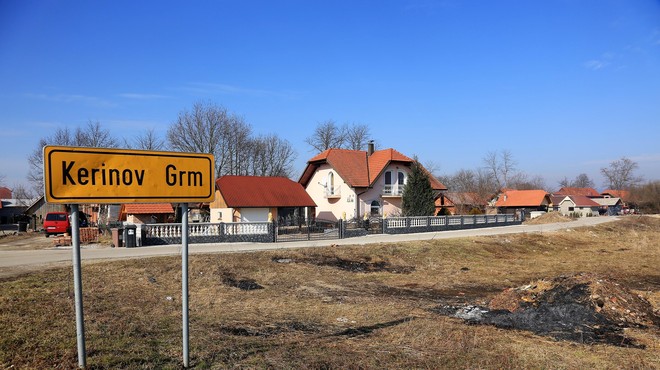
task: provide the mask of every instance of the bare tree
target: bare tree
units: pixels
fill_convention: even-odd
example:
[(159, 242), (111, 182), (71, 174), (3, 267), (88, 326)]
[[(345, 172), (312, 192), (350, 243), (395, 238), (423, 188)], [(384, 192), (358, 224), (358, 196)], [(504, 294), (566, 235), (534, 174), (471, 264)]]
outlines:
[(601, 168), (601, 172), (606, 180), (606, 186), (611, 189), (620, 190), (627, 190), (643, 181), (643, 178), (634, 174), (634, 171), (638, 168), (638, 164), (630, 159), (623, 156), (621, 159), (611, 162), (609, 167)]
[(101, 148), (114, 148), (118, 146), (118, 141), (111, 134), (109, 130), (102, 128), (102, 127), (99, 121), (91, 121), (90, 119), (84, 129), (79, 127), (75, 131), (73, 138), (74, 146)]
[(485, 169), (490, 173), (499, 189), (509, 188), (509, 177), (515, 172), (517, 163), (513, 158), (513, 156), (509, 150), (504, 150), (500, 152), (496, 151), (490, 152), (483, 158)]
[(445, 184), (452, 192), (467, 193), (473, 193), (481, 200), (485, 201), (497, 192), (498, 188), (491, 174), (484, 169), (478, 169), (475, 171), (467, 169), (461, 169), (451, 176), (447, 177), (447, 182)]
[(581, 173), (572, 181), (565, 177), (561, 180), (559, 182), (560, 187), (567, 187), (588, 188), (593, 188), (595, 185), (593, 181), (589, 178), (587, 174)]
[(540, 176), (534, 176), (530, 178), (526, 173), (518, 172), (511, 176), (509, 180), (509, 187), (514, 189), (521, 190), (534, 190), (543, 189), (547, 190), (546, 184), (544, 178)]
[(118, 142), (111, 134), (109, 130), (102, 128), (101, 124), (97, 121), (88, 121), (85, 128), (77, 127), (73, 133), (67, 128), (58, 128), (51, 136), (40, 139), (38, 145), (28, 157), (29, 168), (28, 175), (28, 179), (35, 193), (42, 194), (44, 185), (43, 172), (43, 148), (48, 145), (56, 145), (86, 147), (112, 148), (117, 147)]
[(319, 152), (332, 148), (343, 148), (346, 141), (346, 133), (344, 129), (336, 124), (335, 120), (327, 120), (318, 124), (313, 134), (305, 139), (305, 142), (315, 150)]
[(590, 179), (586, 173), (581, 173), (575, 178), (574, 183), (573, 182), (574, 187), (585, 188), (592, 188), (595, 186), (594, 182)]
[(0, 174), (0, 186), (6, 186), (4, 185), (5, 183), (6, 175), (4, 174)]
[(253, 152), (252, 128), (244, 121), (243, 117), (232, 115), (229, 119), (228, 123), (223, 129), (220, 144), (221, 149), (218, 154), (219, 158), (218, 176), (227, 175), (248, 175), (251, 163), (251, 156)]
[(31, 200), (35, 198), (35, 193), (26, 187), (22, 184), (15, 184), (12, 190), (12, 196), (17, 202), (16, 204), (20, 206), (29, 206), (31, 201)]
[(193, 105), (192, 110), (183, 110), (168, 130), (167, 137), (169, 144), (173, 149), (185, 152), (210, 153), (214, 155), (216, 163), (216, 175), (220, 176), (228, 174), (247, 174), (250, 151), (250, 140), (251, 128), (242, 118), (228, 112), (226, 108), (209, 102), (198, 102)]
[(135, 137), (132, 143), (125, 140), (125, 147), (132, 148), (144, 150), (151, 150), (156, 151), (163, 150), (166, 146), (165, 141), (159, 137), (154, 129), (152, 128), (146, 130), (141, 134)]
[(656, 180), (654, 181), (650, 181), (645, 184), (640, 184), (630, 189), (630, 202), (633, 203), (645, 213), (660, 213), (660, 181)]
[(291, 175), (293, 162), (296, 158), (296, 154), (292, 146), (287, 140), (281, 139), (273, 134), (266, 136), (254, 139), (252, 147), (253, 151), (252, 164), (252, 169), (251, 174), (257, 176), (275, 176), (288, 177)]
[(343, 130), (345, 133), (345, 145), (347, 149), (358, 150), (363, 150), (365, 149), (370, 138), (370, 131), (368, 126), (363, 124), (353, 124), (351, 125), (345, 125)]

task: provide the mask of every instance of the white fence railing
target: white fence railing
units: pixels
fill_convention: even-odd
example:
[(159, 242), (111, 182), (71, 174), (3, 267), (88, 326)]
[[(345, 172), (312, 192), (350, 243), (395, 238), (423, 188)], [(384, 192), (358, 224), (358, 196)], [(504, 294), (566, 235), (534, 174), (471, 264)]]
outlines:
[[(241, 223), (193, 223), (188, 225), (189, 236), (204, 236), (227, 235), (261, 235), (269, 233), (269, 222), (243, 222)], [(145, 234), (147, 238), (177, 238), (182, 236), (182, 228), (181, 224), (146, 224), (141, 227), (145, 229)]]
[(432, 227), (441, 228), (447, 226), (458, 227), (456, 226), (477, 227), (492, 224), (499, 224), (516, 222), (515, 215), (482, 215), (466, 216), (440, 216), (418, 217), (392, 217), (384, 219), (385, 229), (393, 229), (410, 227), (411, 228)]

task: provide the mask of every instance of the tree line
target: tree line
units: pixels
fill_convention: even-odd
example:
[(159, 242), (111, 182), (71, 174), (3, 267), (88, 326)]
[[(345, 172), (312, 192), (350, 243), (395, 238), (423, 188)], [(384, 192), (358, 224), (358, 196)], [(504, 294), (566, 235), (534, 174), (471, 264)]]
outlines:
[[(215, 103), (201, 101), (193, 104), (191, 108), (182, 110), (168, 128), (163, 139), (154, 129), (147, 129), (136, 137), (119, 139), (115, 137), (97, 121), (89, 121), (85, 126), (74, 129), (59, 128), (51, 135), (40, 139), (37, 146), (28, 157), (29, 168), (28, 179), (33, 192), (40, 195), (43, 191), (43, 146), (50, 145), (115, 148), (120, 147), (149, 150), (167, 150), (213, 154), (216, 161), (216, 176), (233, 175), (276, 176), (291, 177), (293, 173), (293, 162), (298, 156), (290, 142), (274, 133), (263, 135), (255, 135), (250, 124), (242, 117)], [(437, 178), (447, 186), (450, 191), (476, 194), (480, 199), (487, 199), (502, 189), (545, 189), (550, 191), (542, 177), (529, 175), (519, 170), (513, 154), (507, 150), (488, 152), (482, 159), (482, 166), (475, 169), (461, 169), (452, 174), (436, 174)], [(365, 150), (368, 142), (373, 140), (369, 126), (356, 123), (339, 124), (333, 120), (318, 122), (312, 134), (305, 139), (305, 143), (314, 151), (319, 152), (332, 148)], [(633, 190), (641, 194), (650, 194), (658, 182), (643, 183), (643, 179), (634, 172), (639, 168), (637, 163), (624, 157), (600, 169), (608, 189)], [(582, 172), (573, 179), (565, 177), (557, 183), (561, 187), (594, 187), (594, 181)], [(30, 193), (27, 189), (17, 186), (13, 192)], [(429, 172), (436, 172), (432, 162), (425, 167)]]

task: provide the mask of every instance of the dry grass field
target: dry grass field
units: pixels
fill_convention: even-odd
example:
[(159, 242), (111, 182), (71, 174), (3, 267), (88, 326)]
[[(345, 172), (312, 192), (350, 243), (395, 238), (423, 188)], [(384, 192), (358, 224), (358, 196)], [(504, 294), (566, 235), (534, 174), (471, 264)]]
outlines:
[[(360, 246), (348, 246), (251, 253), (200, 255), (190, 256), (190, 344), (192, 368), (327, 368), (348, 369), (381, 368), (454, 368), (643, 369), (660, 368), (660, 330), (657, 324), (623, 327), (620, 334), (635, 345), (587, 343), (487, 325), (469, 325), (461, 319), (441, 313), (444, 307), (474, 305), (485, 306), (505, 289), (584, 272), (611, 281), (651, 304), (656, 316), (660, 307), (660, 218), (632, 217), (591, 228), (571, 229), (550, 233), (513, 235)], [(89, 368), (181, 368), (181, 275), (180, 258), (164, 257), (83, 264), (83, 281), (88, 362)], [(59, 268), (0, 280), (0, 368), (75, 368), (77, 364), (72, 268)], [(626, 312), (620, 294), (617, 303)], [(602, 308), (614, 310), (609, 301)]]

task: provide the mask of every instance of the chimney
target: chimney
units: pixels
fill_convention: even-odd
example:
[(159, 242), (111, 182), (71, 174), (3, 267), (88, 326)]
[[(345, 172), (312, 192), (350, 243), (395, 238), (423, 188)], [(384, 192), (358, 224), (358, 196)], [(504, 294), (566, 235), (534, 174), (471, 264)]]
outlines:
[(375, 149), (375, 145), (373, 140), (370, 140), (368, 143), (368, 149), (367, 153), (369, 157), (370, 156), (374, 153)]

